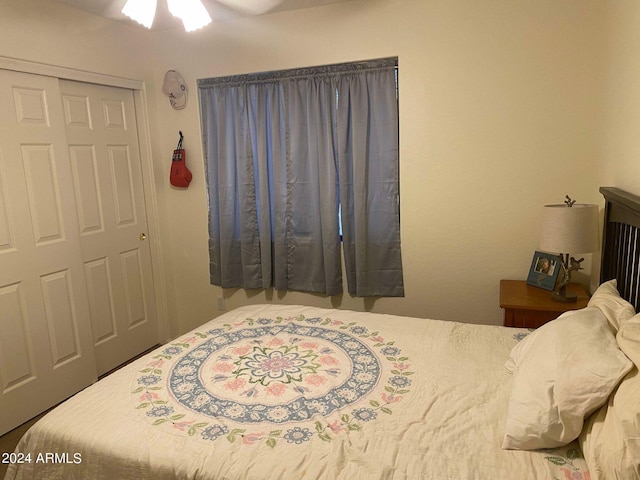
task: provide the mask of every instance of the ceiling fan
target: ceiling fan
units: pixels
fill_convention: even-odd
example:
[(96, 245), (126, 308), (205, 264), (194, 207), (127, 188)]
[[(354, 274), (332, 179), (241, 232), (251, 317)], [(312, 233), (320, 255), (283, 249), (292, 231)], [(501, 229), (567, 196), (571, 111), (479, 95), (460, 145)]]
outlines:
[[(203, 27), (211, 22), (211, 18), (207, 10), (200, 0), (166, 0), (169, 12), (174, 16), (182, 20), (184, 27), (187, 32), (193, 31)], [(157, 0), (128, 0), (122, 9), (122, 13), (148, 28), (152, 26), (157, 7)], [(284, 1), (282, 0), (217, 0), (218, 3), (247, 15), (259, 15), (265, 13)]]

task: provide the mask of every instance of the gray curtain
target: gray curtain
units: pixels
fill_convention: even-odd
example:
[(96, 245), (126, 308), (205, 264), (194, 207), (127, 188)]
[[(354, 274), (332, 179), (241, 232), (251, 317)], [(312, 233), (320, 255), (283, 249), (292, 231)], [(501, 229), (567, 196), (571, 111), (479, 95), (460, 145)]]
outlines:
[(404, 296), (404, 291), (400, 248), (398, 116), (395, 69), (385, 68), (368, 70), (340, 77), (338, 88), (338, 149), (344, 254), (349, 293), (358, 296)]
[(338, 209), (341, 204), (345, 262), (349, 293), (359, 296), (404, 295), (400, 251), (398, 189), (398, 126), (395, 70), (396, 58), (375, 61), (201, 80), (199, 86), (202, 126), (209, 201), (209, 240), (211, 282), (222, 287), (265, 288), (319, 292), (332, 295), (342, 292), (342, 266)]

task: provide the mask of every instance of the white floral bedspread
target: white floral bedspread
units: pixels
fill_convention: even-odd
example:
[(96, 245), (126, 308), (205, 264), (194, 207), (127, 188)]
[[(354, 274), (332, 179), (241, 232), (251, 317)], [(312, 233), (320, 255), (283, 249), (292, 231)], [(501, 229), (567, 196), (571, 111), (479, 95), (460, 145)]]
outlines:
[(510, 350), (527, 331), (514, 329), (306, 307), (260, 305), (243, 307), (218, 318), (168, 344), (83, 391), (46, 416), (21, 441), (18, 452), (36, 454), (55, 450), (81, 462), (24, 463), (10, 466), (6, 479), (41, 479), (74, 478), (111, 479), (308, 479), (536, 479), (590, 480), (577, 445), (545, 452), (521, 452), (500, 450), (511, 378), (503, 366)]

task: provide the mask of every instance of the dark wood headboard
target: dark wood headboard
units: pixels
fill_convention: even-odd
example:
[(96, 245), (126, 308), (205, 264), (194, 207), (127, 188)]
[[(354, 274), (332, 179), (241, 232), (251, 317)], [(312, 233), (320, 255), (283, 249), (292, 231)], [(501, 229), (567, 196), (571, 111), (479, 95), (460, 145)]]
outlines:
[(630, 302), (638, 312), (640, 304), (640, 197), (612, 187), (601, 187), (599, 191), (605, 198), (605, 204), (600, 283), (616, 278), (620, 295)]

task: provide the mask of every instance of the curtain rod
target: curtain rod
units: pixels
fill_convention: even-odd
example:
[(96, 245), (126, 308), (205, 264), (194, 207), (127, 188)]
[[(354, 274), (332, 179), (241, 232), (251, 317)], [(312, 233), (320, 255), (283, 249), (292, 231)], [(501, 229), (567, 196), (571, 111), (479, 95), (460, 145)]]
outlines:
[(306, 67), (264, 72), (244, 74), (221, 77), (198, 79), (198, 87), (203, 88), (227, 85), (225, 86), (248, 84), (268, 83), (286, 79), (292, 79), (309, 77), (336, 76), (346, 75), (356, 72), (381, 70), (385, 70), (391, 68), (396, 68), (398, 64), (398, 57), (389, 57), (379, 59), (342, 63), (311, 67)]

